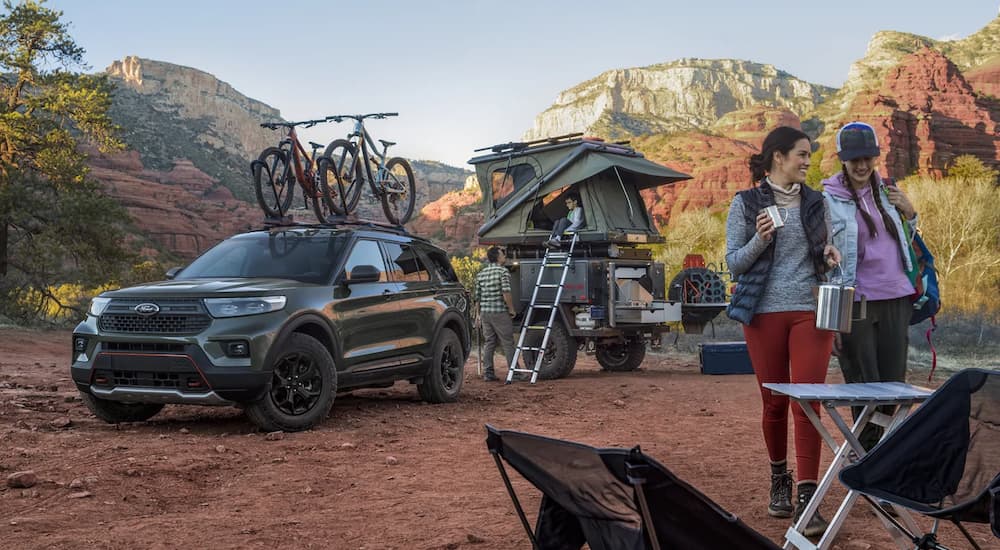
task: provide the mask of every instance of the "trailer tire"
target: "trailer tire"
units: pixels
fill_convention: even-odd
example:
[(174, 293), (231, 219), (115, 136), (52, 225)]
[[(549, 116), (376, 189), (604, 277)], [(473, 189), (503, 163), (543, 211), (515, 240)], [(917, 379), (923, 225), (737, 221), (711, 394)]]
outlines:
[[(539, 378), (543, 380), (550, 380), (563, 378), (569, 375), (575, 366), (577, 355), (577, 349), (576, 340), (570, 336), (569, 332), (562, 323), (557, 320), (552, 327), (547, 347), (539, 370)], [(529, 346), (538, 347), (541, 343), (541, 334), (532, 338), (527, 338)], [(534, 365), (533, 360), (533, 354), (528, 354), (524, 356), (530, 360), (525, 362), (526, 366), (531, 369)]]
[(628, 338), (623, 342), (598, 346), (596, 350), (596, 358), (603, 370), (614, 372), (623, 372), (634, 371), (641, 365), (646, 353), (646, 341), (641, 338)]

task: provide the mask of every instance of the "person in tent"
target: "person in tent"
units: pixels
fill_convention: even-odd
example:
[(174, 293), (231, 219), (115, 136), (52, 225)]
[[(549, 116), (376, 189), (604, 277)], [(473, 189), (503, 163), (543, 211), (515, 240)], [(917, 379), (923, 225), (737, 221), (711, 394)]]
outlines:
[(545, 247), (558, 249), (561, 245), (561, 235), (574, 233), (584, 226), (586, 221), (583, 209), (580, 205), (580, 196), (576, 193), (569, 193), (565, 199), (565, 203), (568, 210), (566, 217), (558, 219), (554, 225), (549, 239), (545, 243)]

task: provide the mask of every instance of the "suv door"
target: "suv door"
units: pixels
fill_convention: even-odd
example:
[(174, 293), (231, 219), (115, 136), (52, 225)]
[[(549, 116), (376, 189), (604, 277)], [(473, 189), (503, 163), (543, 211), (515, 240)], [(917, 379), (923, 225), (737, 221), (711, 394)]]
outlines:
[(386, 251), (391, 280), (399, 284), (398, 293), (394, 298), (398, 308), (398, 320), (403, 330), (397, 343), (401, 353), (408, 360), (431, 357), (434, 332), (437, 321), (443, 315), (444, 307), (435, 300), (435, 283), (416, 248), (409, 244), (385, 241), (383, 245)]
[[(398, 340), (401, 329), (397, 314), (397, 306), (393, 299), (399, 288), (399, 284), (389, 280), (388, 271), (378, 241), (371, 239), (359, 239), (352, 248), (338, 277), (333, 306), (339, 340), (341, 344), (344, 369), (347, 373), (360, 376), (363, 380), (350, 376), (342, 382), (346, 386), (370, 381), (372, 372), (399, 364), (395, 359), (398, 352)], [(380, 275), (376, 282), (351, 282), (351, 272), (359, 266), (374, 266)]]

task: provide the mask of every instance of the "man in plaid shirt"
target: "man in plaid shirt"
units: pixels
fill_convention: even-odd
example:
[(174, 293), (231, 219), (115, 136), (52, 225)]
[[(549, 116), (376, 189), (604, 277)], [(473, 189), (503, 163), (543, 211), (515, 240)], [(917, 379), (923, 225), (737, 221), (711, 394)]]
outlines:
[(498, 247), (494, 246), (487, 250), (488, 265), (481, 270), (476, 277), (473, 298), (478, 304), (479, 318), (486, 341), (483, 352), (484, 381), (497, 381), (494, 369), (494, 352), (499, 341), (507, 358), (508, 368), (513, 367), (513, 360), (515, 352), (514, 345), (512, 317), (515, 313), (511, 296), (510, 274), (504, 266), (506, 259), (506, 253)]

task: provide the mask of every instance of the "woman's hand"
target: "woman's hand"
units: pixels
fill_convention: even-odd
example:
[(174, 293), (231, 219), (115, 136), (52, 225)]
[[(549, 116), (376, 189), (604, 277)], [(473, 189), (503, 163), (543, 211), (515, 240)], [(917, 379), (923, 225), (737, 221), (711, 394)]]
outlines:
[(889, 202), (901, 212), (907, 220), (912, 220), (916, 215), (915, 209), (905, 193), (897, 187), (893, 185), (894, 186), (887, 186), (886, 191), (888, 196)]
[(832, 268), (832, 267), (841, 263), (842, 259), (841, 253), (836, 247), (831, 244), (826, 244), (824, 250), (824, 257), (828, 266)]
[(772, 240), (775, 230), (772, 219), (768, 216), (766, 212), (761, 211), (756, 218), (756, 230), (761, 239), (768, 242)]

